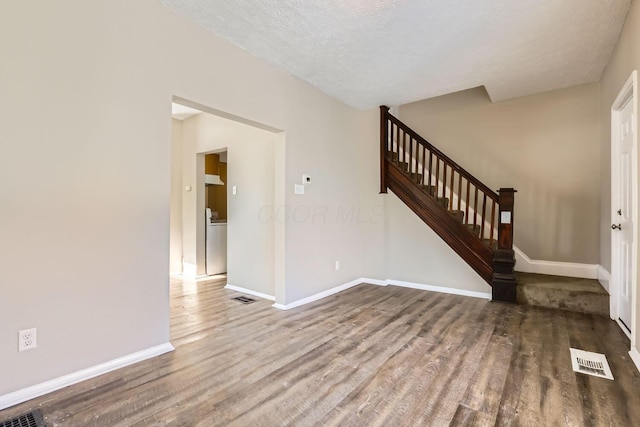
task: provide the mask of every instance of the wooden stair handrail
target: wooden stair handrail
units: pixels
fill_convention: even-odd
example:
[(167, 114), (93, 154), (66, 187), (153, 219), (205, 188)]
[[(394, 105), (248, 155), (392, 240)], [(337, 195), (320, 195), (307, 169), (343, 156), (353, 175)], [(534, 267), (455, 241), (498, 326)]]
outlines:
[[(380, 106), (380, 193), (387, 193), (388, 187), (428, 225), (486, 281), (492, 286), (492, 300), (516, 303), (516, 288), (514, 272), (515, 258), (513, 248), (513, 211), (515, 190), (511, 188), (502, 188), (496, 193), (470, 173), (389, 112), (389, 107)], [(463, 189), (463, 180), (466, 184), (466, 198)], [(453, 200), (457, 197), (457, 207)], [(457, 176), (457, 193), (455, 191)]]
[[(412, 129), (390, 113), (388, 107), (384, 106), (380, 108), (381, 110), (387, 120), (395, 124), (412, 137), (419, 143), (435, 154), (452, 168), (465, 178), (495, 201), (498, 202), (499, 198), (498, 194), (492, 190), (473, 175), (467, 171), (446, 155), (434, 146)], [(387, 125), (382, 123), (381, 127)]]

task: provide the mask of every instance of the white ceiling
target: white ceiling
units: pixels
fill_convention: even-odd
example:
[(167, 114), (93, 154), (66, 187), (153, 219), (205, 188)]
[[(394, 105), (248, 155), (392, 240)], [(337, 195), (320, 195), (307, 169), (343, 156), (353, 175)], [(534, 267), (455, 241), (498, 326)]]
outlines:
[(493, 102), (599, 80), (621, 31), (631, 0), (217, 0), (160, 0), (166, 5), (207, 27), (220, 36), (274, 65), (308, 82), (324, 92), (358, 109), (369, 109), (383, 104), (396, 105), (484, 85)]

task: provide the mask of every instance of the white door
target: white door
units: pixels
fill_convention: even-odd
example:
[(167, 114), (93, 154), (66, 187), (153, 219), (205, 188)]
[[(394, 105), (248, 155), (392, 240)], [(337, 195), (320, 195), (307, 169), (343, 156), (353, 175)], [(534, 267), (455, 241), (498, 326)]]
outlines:
[(617, 197), (618, 206), (613, 206), (614, 210), (612, 229), (615, 234), (614, 241), (617, 246), (616, 257), (614, 261), (615, 277), (617, 280), (618, 318), (630, 333), (632, 306), (632, 267), (633, 257), (632, 250), (634, 237), (633, 232), (633, 166), (633, 130), (632, 126), (633, 104), (630, 99), (619, 112), (617, 139), (618, 151), (617, 168), (612, 171), (618, 175)]

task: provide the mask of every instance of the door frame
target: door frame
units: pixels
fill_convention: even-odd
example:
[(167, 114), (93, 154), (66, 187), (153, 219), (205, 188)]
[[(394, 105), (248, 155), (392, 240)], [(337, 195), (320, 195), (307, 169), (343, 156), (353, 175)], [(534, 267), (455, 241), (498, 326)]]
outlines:
[(628, 102), (632, 102), (632, 164), (631, 176), (632, 183), (633, 239), (632, 248), (631, 285), (632, 300), (630, 333), (619, 321), (619, 311), (621, 286), (619, 280), (620, 272), (613, 261), (619, 258), (619, 233), (611, 233), (611, 267), (610, 296), (610, 316), (631, 339), (631, 346), (635, 348), (635, 324), (636, 326), (638, 284), (637, 280), (638, 248), (638, 126), (638, 71), (634, 70), (620, 91), (611, 108), (611, 201), (610, 224), (617, 222), (617, 207), (620, 203), (618, 193), (614, 190), (620, 187), (619, 175), (616, 171), (619, 156), (618, 141), (620, 126), (620, 114), (622, 109)]

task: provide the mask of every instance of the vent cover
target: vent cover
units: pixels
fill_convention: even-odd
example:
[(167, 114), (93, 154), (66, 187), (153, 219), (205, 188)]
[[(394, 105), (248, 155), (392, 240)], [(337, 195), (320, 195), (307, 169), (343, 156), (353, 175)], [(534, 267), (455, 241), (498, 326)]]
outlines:
[(254, 302), (257, 300), (244, 296), (239, 296), (241, 297), (236, 297), (231, 299), (236, 300), (244, 304), (249, 304)]
[(42, 415), (39, 410), (34, 410), (34, 411), (27, 413), (6, 421), (0, 423), (0, 427), (46, 427), (44, 423)]
[(611, 370), (604, 354), (594, 353), (572, 348), (570, 348), (573, 371), (602, 378), (606, 378), (612, 380), (614, 380)]

